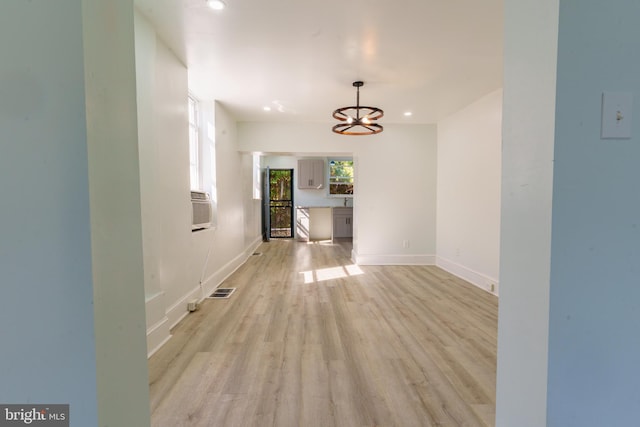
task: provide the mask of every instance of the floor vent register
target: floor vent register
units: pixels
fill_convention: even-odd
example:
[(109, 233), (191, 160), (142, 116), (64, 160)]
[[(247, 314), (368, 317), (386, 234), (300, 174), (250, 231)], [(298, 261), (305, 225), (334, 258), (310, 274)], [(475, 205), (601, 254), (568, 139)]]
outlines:
[(237, 288), (218, 288), (207, 298), (216, 299), (225, 299), (230, 298), (230, 297), (234, 292)]

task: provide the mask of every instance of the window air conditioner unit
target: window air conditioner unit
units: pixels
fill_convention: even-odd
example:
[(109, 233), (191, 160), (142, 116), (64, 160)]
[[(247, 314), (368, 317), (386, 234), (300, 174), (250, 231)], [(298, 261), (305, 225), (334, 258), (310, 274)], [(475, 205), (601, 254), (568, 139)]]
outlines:
[(212, 224), (212, 209), (211, 200), (209, 194), (205, 192), (191, 191), (192, 221), (192, 231), (210, 228)]

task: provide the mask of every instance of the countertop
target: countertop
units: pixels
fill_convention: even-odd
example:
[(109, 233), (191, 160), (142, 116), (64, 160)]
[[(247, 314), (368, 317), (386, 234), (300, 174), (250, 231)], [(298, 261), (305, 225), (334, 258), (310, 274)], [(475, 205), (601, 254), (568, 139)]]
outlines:
[(350, 206), (308, 206), (304, 206), (296, 205), (295, 207), (299, 209), (321, 208), (332, 208), (330, 209), (337, 208), (348, 208), (352, 209), (354, 207)]

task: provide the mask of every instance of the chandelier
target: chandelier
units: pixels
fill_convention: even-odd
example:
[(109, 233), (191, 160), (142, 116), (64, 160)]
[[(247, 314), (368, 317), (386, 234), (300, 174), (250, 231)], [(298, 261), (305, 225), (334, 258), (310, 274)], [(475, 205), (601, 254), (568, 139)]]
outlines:
[(359, 105), (359, 89), (365, 84), (361, 81), (355, 81), (353, 84), (357, 91), (356, 106), (343, 107), (336, 109), (333, 113), (333, 117), (342, 122), (333, 126), (332, 130), (336, 133), (346, 135), (370, 135), (379, 133), (383, 131), (383, 126), (373, 122), (384, 116), (384, 111), (376, 107), (362, 106)]

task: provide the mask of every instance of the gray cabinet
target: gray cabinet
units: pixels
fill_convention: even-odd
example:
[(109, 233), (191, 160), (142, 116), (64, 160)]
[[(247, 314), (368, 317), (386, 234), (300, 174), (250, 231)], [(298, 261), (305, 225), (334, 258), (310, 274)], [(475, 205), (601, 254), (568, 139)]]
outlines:
[(348, 238), (353, 236), (353, 208), (349, 207), (334, 207), (333, 210), (333, 238)]
[(298, 178), (297, 183), (298, 189), (320, 189), (324, 188), (324, 184), (325, 166), (324, 159), (300, 159), (298, 162)]

